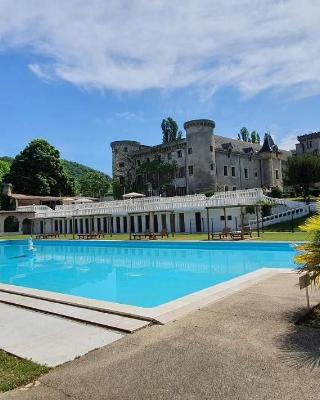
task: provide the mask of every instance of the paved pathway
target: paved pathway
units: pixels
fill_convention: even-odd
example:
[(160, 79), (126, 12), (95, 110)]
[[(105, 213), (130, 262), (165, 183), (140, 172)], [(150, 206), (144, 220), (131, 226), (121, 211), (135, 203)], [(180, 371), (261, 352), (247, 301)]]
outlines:
[(92, 350), (108, 344), (116, 340), (120, 339), (123, 335), (113, 331), (72, 321), (67, 319), (28, 310), (5, 304), (0, 303), (0, 348), (24, 358), (32, 359), (33, 361), (50, 366), (55, 366), (71, 360)]
[(294, 312), (305, 304), (304, 294), (296, 287), (297, 277), (293, 274), (286, 273), (262, 282), (193, 313), (179, 320), (163, 326), (153, 326), (129, 335), (114, 343), (57, 368), (41, 378), (38, 386), (26, 391), (19, 390), (2, 395), (0, 399), (35, 400), (87, 400), (130, 400), (155, 399), (182, 400), (228, 400), (275, 399), (318, 400), (320, 368), (316, 366), (320, 359), (320, 332), (308, 328), (298, 329), (290, 321)]

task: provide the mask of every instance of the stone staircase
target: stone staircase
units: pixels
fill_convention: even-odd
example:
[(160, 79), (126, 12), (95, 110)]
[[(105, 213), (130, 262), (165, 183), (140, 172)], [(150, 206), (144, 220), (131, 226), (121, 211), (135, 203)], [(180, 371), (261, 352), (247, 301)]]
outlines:
[(85, 323), (126, 333), (131, 333), (148, 326), (152, 323), (150, 320), (142, 319), (136, 317), (126, 316), (106, 311), (98, 310), (85, 306), (76, 306), (65, 303), (42, 299), (28, 295), (19, 294), (0, 289), (0, 303), (3, 303), (31, 310), (38, 312), (45, 313)]

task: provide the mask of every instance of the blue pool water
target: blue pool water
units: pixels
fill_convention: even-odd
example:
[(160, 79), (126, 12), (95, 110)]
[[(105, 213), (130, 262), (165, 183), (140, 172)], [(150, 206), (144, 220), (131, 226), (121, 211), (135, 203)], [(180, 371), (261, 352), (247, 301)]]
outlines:
[(56, 292), (89, 298), (145, 307), (154, 307), (192, 293), (264, 267), (281, 268), (295, 268), (293, 258), (296, 250), (288, 243), (217, 243), (139, 242), (71, 242), (65, 241), (35, 242), (36, 252), (32, 254), (27, 250), (27, 243), (23, 241), (0, 242), (0, 282), (8, 284)]

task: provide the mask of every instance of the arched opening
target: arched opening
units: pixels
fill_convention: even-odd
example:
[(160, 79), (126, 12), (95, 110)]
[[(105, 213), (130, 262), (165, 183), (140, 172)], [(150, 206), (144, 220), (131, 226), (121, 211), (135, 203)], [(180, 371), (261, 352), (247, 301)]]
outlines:
[(4, 221), (4, 232), (7, 233), (14, 232), (18, 232), (19, 230), (19, 223), (18, 219), (14, 216), (8, 216)]
[(31, 220), (27, 218), (23, 220), (22, 225), (22, 233), (25, 234), (31, 234)]

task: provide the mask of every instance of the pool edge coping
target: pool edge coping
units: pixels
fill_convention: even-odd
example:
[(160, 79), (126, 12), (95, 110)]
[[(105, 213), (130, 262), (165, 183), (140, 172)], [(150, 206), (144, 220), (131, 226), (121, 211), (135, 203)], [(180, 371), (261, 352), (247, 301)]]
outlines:
[(223, 298), (260, 282), (275, 275), (282, 273), (296, 273), (296, 271), (290, 268), (259, 268), (261, 269), (234, 278), (222, 283), (217, 284), (155, 307), (149, 308), (135, 306), (99, 300), (90, 299), (82, 297), (35, 289), (0, 283), (0, 291), (44, 300), (69, 305), (125, 316), (149, 321), (159, 324), (163, 324), (172, 321), (200, 308), (218, 301)]

